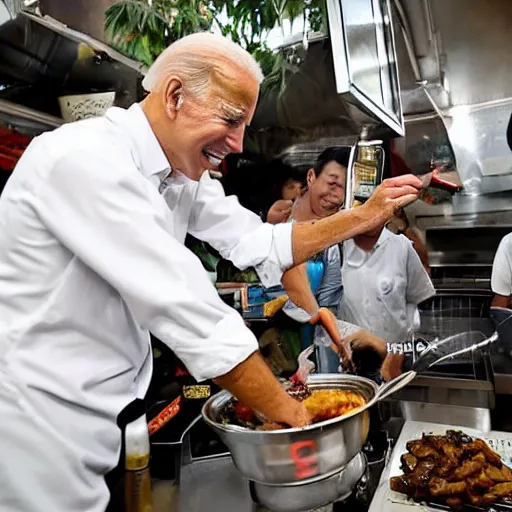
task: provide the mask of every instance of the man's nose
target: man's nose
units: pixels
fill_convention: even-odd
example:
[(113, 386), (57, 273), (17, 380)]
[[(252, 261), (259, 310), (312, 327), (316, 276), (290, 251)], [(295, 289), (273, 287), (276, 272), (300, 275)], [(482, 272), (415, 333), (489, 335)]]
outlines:
[(227, 137), (226, 141), (232, 153), (241, 153), (243, 150), (243, 142), (245, 127), (242, 125), (231, 131)]

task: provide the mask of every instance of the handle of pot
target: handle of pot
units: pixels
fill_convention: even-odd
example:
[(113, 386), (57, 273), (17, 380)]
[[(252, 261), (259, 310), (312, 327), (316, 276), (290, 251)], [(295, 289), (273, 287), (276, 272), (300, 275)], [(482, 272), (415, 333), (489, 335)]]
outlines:
[(388, 382), (382, 385), (377, 391), (372, 401), (374, 403), (384, 399), (400, 390), (406, 386), (416, 377), (417, 373), (414, 371), (409, 371), (402, 374)]
[(191, 431), (194, 426), (202, 419), (202, 415), (198, 415), (190, 424), (185, 430), (182, 435), (180, 440), (181, 444), (180, 463), (180, 467), (183, 467), (191, 463), (192, 459), (191, 443), (190, 436)]

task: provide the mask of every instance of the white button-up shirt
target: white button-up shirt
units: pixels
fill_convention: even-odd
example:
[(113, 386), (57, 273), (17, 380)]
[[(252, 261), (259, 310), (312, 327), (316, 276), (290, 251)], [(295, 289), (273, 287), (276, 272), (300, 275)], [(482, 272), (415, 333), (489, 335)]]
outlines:
[(389, 342), (404, 342), (415, 327), (415, 317), (418, 318), (417, 305), (435, 294), (435, 290), (431, 281), (411, 243), (404, 235), (396, 235), (385, 228), (371, 251), (365, 251), (357, 246), (352, 239), (344, 242), (342, 271), (343, 293), (340, 310), (340, 318), (360, 326)]
[(512, 232), (503, 238), (500, 243), (495, 256), (492, 269), (491, 282), (492, 291), (496, 294), (508, 297), (512, 295)]
[[(291, 225), (263, 225), (258, 216), (241, 207), (235, 197), (225, 197), (221, 185), (205, 172), (198, 183), (177, 172), (170, 173), (168, 162), (139, 104), (127, 110), (112, 108), (105, 117), (70, 124), (36, 138), (27, 149), (2, 194), (0, 204), (0, 415), (3, 424), (11, 424), (6, 438), (0, 428), (0, 444), (5, 462), (21, 455), (6, 448), (15, 442), (16, 416), (36, 421), (42, 438), (21, 441), (29, 465), (38, 452), (36, 443), (51, 443), (53, 434), (55, 449), (67, 452), (47, 471), (57, 473), (63, 493), (76, 494), (76, 500), (59, 506), (64, 497), (36, 498), (41, 507), (28, 510), (102, 511), (104, 495), (99, 496), (93, 475), (105, 473), (116, 465), (120, 446), (120, 433), (115, 423), (117, 414), (135, 398), (145, 396), (151, 373), (150, 331), (173, 349), (198, 381), (223, 375), (258, 349), (257, 342), (238, 313), (223, 303), (199, 261), (183, 244), (187, 232), (211, 245), (240, 268), (255, 266), (266, 285), (278, 284), (283, 270), (292, 264)], [(11, 474), (19, 480), (28, 501), (32, 487), (37, 495), (37, 477), (32, 483), (28, 466), (24, 475)], [(4, 478), (0, 478), (0, 511), (3, 498), (14, 492)], [(163, 196), (158, 192), (164, 178)]]

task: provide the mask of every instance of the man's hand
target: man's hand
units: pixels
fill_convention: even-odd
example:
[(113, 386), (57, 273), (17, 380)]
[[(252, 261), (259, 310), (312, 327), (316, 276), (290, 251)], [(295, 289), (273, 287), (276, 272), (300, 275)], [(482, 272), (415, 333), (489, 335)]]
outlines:
[(370, 218), (380, 219), (376, 223), (376, 228), (379, 223), (384, 223), (391, 219), (396, 213), (400, 209), (417, 199), (419, 192), (423, 185), (421, 180), (413, 175), (410, 174), (394, 178), (386, 179), (377, 187), (372, 195), (364, 205), (360, 207), (366, 209), (369, 213)]
[(215, 378), (214, 382), (230, 392), (246, 405), (261, 414), (271, 422), (285, 423), (293, 427), (302, 427), (312, 422), (304, 406), (289, 395), (272, 373), (260, 354), (256, 352), (225, 375)]
[(403, 373), (402, 368), (405, 358), (405, 354), (395, 354), (389, 353), (386, 357), (382, 365), (381, 370), (381, 375), (383, 379), (387, 382), (397, 377)]
[(412, 175), (407, 175), (385, 180), (378, 186), (368, 201), (360, 207), (341, 211), (335, 214), (317, 221), (302, 222), (294, 224), (292, 230), (292, 247), (294, 264), (297, 265), (306, 261), (328, 247), (360, 234), (366, 233), (383, 225), (393, 217), (396, 211), (415, 200), (418, 196), (423, 183), (418, 178)]
[(278, 200), (272, 205), (267, 214), (267, 222), (271, 224), (277, 224), (286, 222), (289, 218), (292, 210), (293, 201), (289, 200)]
[(384, 340), (374, 335), (365, 329), (361, 329), (355, 333), (344, 338), (343, 343), (351, 347), (352, 350), (369, 349), (373, 350), (379, 354), (384, 359), (387, 355), (387, 345)]

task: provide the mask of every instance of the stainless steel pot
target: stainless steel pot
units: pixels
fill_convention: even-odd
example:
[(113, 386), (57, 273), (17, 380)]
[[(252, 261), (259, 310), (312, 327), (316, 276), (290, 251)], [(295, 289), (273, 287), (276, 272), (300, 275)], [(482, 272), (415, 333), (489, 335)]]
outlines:
[(271, 485), (251, 482), (251, 494), (253, 501), (273, 512), (306, 512), (321, 507), (339, 499), (344, 499), (351, 495), (367, 469), (366, 457), (360, 452), (347, 465), (342, 471), (337, 470), (333, 474), (287, 485)]
[(309, 375), (308, 384), (312, 390), (325, 389), (340, 389), (351, 390), (361, 393), (368, 403), (366, 407), (344, 416), (315, 424), (301, 429), (295, 428), (269, 432), (252, 430), (221, 423), (221, 412), (232, 398), (231, 394), (226, 391), (221, 392), (210, 398), (203, 407), (202, 413), (205, 422), (215, 431), (230, 450), (235, 464), (244, 477), (253, 481), (266, 484), (286, 484), (329, 475), (344, 468), (361, 450), (366, 440), (369, 429), (369, 415), (368, 408), (377, 394), (378, 386), (372, 381), (358, 376), (338, 374)]

